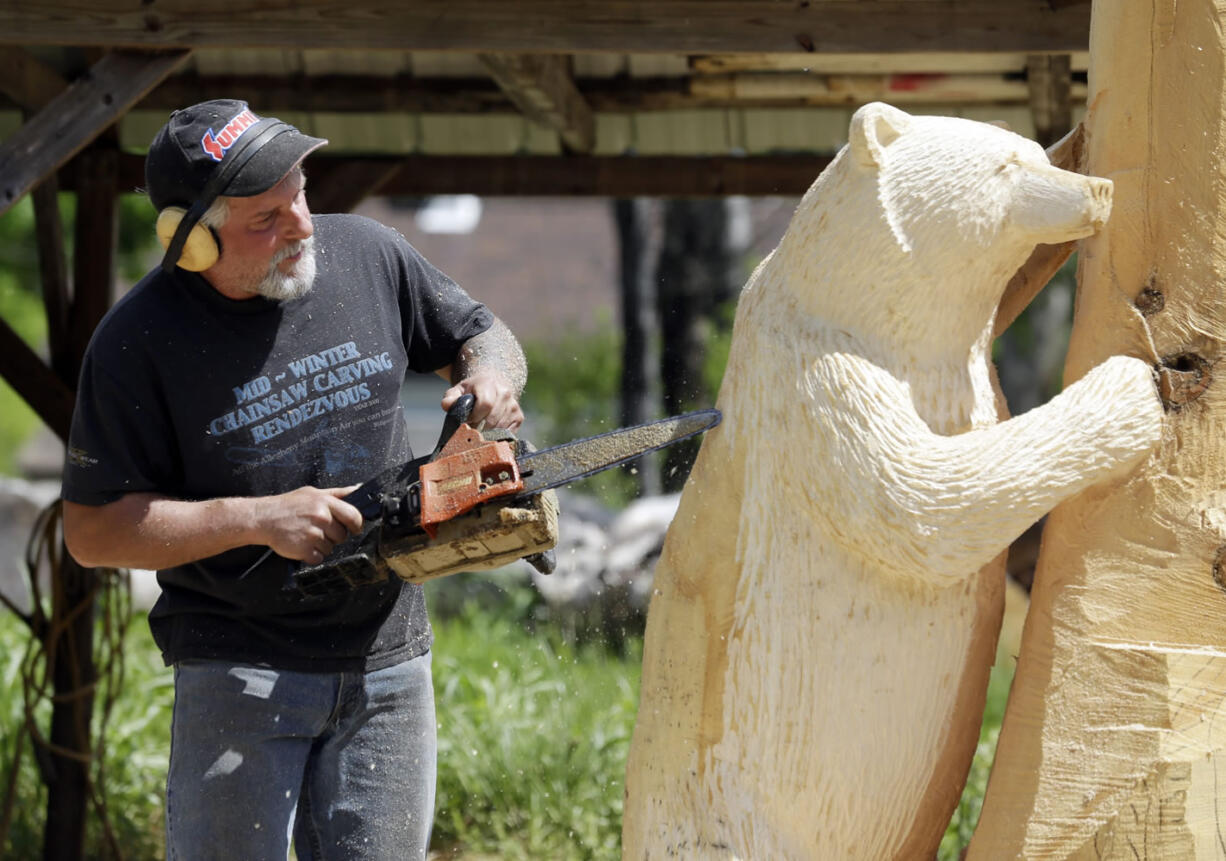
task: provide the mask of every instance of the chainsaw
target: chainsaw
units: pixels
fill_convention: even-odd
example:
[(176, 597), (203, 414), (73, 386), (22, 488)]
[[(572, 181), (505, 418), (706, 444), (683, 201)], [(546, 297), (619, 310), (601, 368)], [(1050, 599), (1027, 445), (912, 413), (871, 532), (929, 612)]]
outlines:
[(308, 597), (334, 594), (397, 577), (415, 584), (461, 571), (488, 570), (522, 558), (546, 575), (554, 569), (553, 549), (558, 541), (558, 504), (554, 490), (715, 427), (722, 420), (719, 410), (707, 409), (616, 430), (537, 451), (506, 429), (480, 430), (467, 424), (476, 399), (470, 393), (458, 399), (446, 413), (439, 441), (431, 454), (392, 468), (368, 481), (344, 498), (363, 514), (363, 530), (337, 546), (320, 565), (294, 565), (287, 586)]

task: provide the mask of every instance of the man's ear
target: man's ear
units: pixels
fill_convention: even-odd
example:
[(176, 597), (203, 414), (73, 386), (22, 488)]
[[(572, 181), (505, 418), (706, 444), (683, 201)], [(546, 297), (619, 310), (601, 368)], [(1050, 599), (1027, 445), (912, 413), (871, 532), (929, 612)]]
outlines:
[(872, 102), (863, 106), (854, 113), (849, 130), (849, 146), (858, 164), (865, 168), (880, 167), (884, 162), (886, 148), (908, 128), (912, 117), (908, 114), (882, 102)]

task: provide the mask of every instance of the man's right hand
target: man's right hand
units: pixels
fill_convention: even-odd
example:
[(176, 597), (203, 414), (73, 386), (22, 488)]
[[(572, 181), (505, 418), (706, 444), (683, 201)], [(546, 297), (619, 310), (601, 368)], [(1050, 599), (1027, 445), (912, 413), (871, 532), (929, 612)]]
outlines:
[(192, 501), (179, 500), (153, 493), (131, 493), (107, 504), (92, 506), (64, 501), (64, 538), (70, 552), (81, 565), (155, 569), (175, 567), (246, 545), (264, 545), (285, 558), (317, 564), (350, 532), (360, 532), (363, 521), (359, 510), (341, 498), (355, 490), (356, 486), (343, 488), (302, 487), (288, 493), (265, 497), (237, 497)]
[(359, 487), (355, 485), (350, 487), (322, 489), (308, 486), (286, 493), (259, 499), (255, 526), (259, 539), (256, 543), (265, 544), (282, 557), (317, 565), (340, 543), (348, 537), (361, 531), (364, 519), (358, 509), (342, 499)]

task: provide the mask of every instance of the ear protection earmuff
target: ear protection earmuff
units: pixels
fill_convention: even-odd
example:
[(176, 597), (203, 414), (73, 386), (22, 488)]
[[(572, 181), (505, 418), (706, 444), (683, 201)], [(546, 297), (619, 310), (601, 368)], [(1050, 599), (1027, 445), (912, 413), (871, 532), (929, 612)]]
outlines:
[[(183, 242), (178, 259), (167, 265), (171, 258), (168, 252), (163, 262), (163, 269), (168, 270), (176, 265), (182, 269), (195, 272), (202, 271), (212, 266), (220, 256), (220, 243), (213, 229), (197, 223), (190, 227)], [(168, 251), (180, 226), (186, 223), (185, 218), (189, 210), (179, 206), (168, 206), (158, 214), (155, 228), (158, 239), (162, 247)]]
[(215, 233), (209, 228), (199, 224), (199, 220), (242, 168), (262, 147), (278, 135), (295, 130), (293, 126), (273, 119), (263, 129), (252, 128), (250, 136), (245, 133), (223, 158), (198, 198), (190, 207), (168, 206), (159, 213), (156, 226), (158, 240), (166, 250), (161, 266), (165, 272), (170, 273), (177, 267), (190, 271), (202, 271), (212, 266), (220, 257), (220, 246)]

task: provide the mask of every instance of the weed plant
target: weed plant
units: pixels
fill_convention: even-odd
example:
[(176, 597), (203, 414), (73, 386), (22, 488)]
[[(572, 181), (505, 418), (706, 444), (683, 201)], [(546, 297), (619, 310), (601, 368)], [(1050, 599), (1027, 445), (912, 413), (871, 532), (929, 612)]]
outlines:
[[(164, 783), (168, 759), (172, 676), (164, 666), (143, 618), (135, 618), (124, 636), (124, 687), (113, 707), (106, 736), (105, 765), (105, 803), (116, 840), (128, 859), (156, 859), (164, 856), (162, 815)], [(0, 609), (0, 668), (0, 783), (7, 784), (18, 744), (22, 752), (7, 843), (0, 843), (0, 858), (33, 859), (41, 857), (46, 801), (46, 789), (28, 738), (18, 732), (24, 720), (24, 698), (22, 692), (22, 665), (27, 646), (28, 630), (13, 614)], [(87, 858), (110, 858), (100, 819), (91, 812), (87, 821)], [(44, 702), (35, 711), (36, 722), (45, 735), (49, 723), (50, 705)]]

